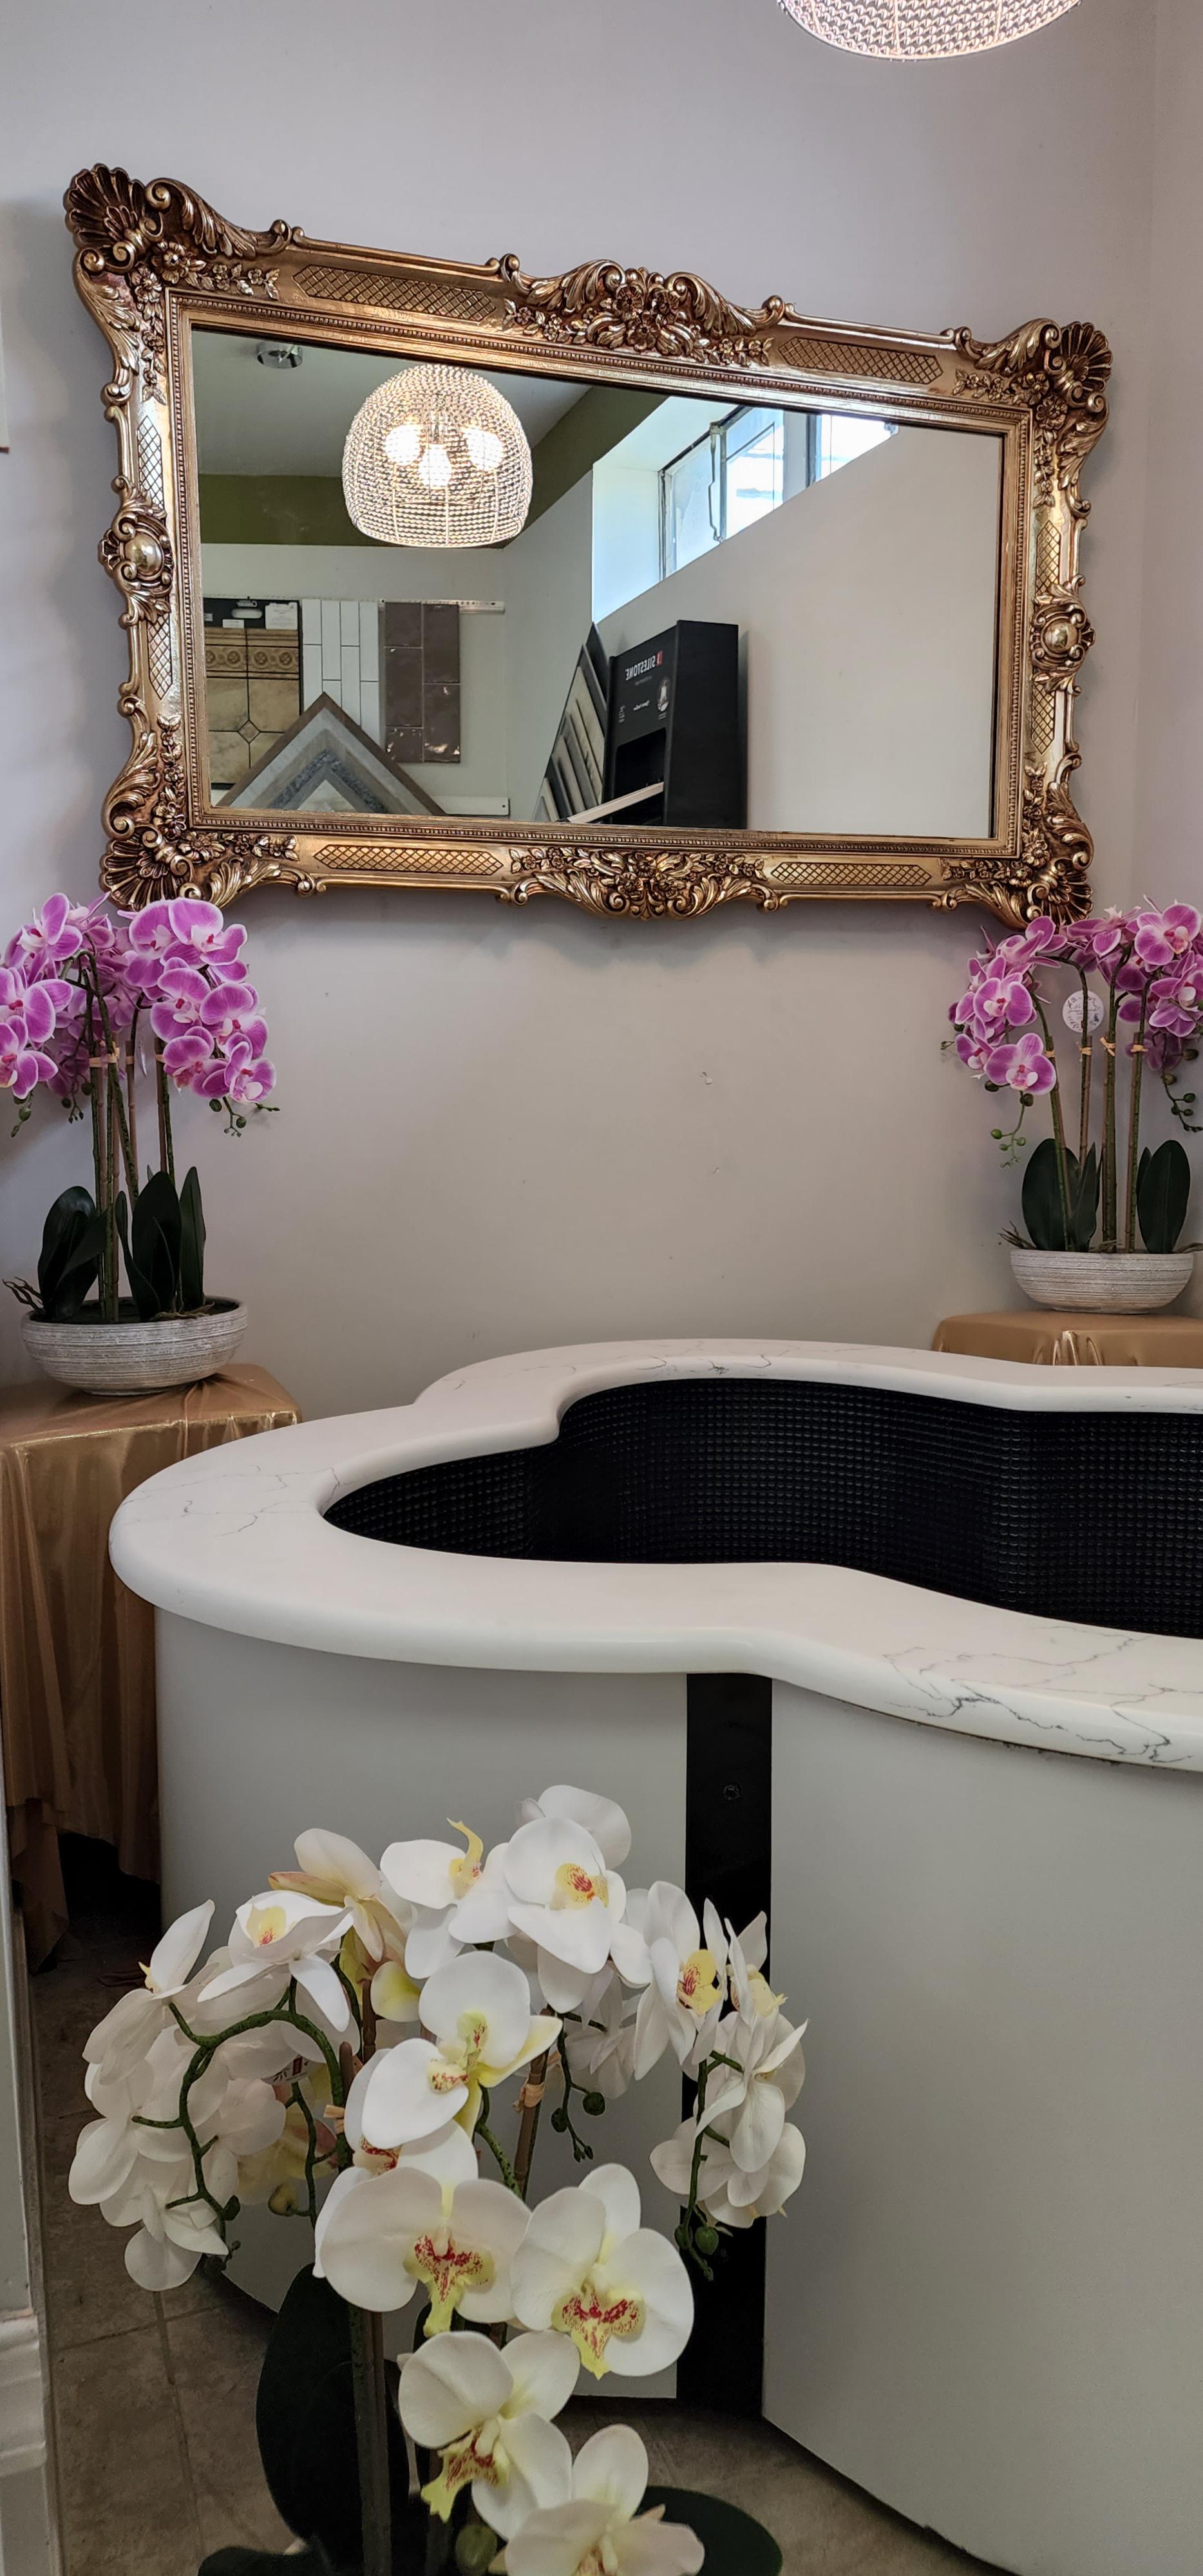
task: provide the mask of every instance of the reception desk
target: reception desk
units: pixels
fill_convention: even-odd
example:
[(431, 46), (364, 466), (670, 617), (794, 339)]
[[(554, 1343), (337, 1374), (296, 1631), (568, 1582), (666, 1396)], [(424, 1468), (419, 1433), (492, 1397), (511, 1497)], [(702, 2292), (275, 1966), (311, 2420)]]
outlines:
[[(380, 1847), (465, 1815), (488, 1840), (510, 1831), (519, 1799), (560, 1778), (614, 1794), (633, 1816), (632, 1885), (671, 1875), (733, 1910), (770, 1907), (773, 1981), (808, 2024), (804, 2184), (770, 2237), (767, 2277), (741, 2275), (756, 2318), (707, 2328), (688, 2389), (720, 2405), (757, 2392), (769, 2420), (904, 2514), (1017, 2576), (1197, 2576), (1202, 2512), (1203, 2258), (1197, 2221), (1203, 2142), (1203, 1381), (1195, 1371), (1067, 1371), (857, 1345), (660, 1342), (530, 1354), (457, 1371), (407, 1407), (304, 1425), (173, 1467), (129, 1498), (112, 1527), (116, 1569), (157, 1611), (165, 1911), (216, 1896), (219, 1922), (316, 1821)], [(664, 2067), (607, 2115), (607, 2149), (641, 2164), (648, 2207), (670, 2225), (645, 2149), (679, 2117), (674, 2070)], [(256, 2249), (249, 2286), (275, 2295)]]

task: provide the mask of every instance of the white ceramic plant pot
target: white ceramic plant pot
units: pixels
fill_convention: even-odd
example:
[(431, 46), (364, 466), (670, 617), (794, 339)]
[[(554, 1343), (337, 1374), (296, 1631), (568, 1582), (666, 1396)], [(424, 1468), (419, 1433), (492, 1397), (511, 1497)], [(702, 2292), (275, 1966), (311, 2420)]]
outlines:
[(1160, 1255), (1143, 1252), (1098, 1253), (1013, 1247), (1010, 1255), (1015, 1279), (1029, 1300), (1045, 1308), (1106, 1313), (1146, 1313), (1168, 1306), (1187, 1287), (1193, 1268), (1193, 1252), (1181, 1251)]
[(47, 1375), (69, 1386), (93, 1393), (150, 1392), (205, 1379), (217, 1373), (233, 1359), (245, 1335), (249, 1318), (244, 1304), (219, 1299), (201, 1314), (143, 1321), (134, 1317), (113, 1323), (94, 1320), (95, 1311), (76, 1321), (50, 1321), (29, 1312), (21, 1321), (25, 1347)]

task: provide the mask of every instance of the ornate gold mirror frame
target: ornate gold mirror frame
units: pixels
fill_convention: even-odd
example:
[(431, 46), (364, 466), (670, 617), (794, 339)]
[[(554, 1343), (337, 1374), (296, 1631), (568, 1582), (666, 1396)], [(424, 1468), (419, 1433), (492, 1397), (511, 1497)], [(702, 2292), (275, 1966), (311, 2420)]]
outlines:
[[(104, 886), (123, 905), (189, 889), (223, 903), (271, 880), (310, 893), (345, 884), (488, 890), (512, 903), (551, 892), (607, 915), (690, 917), (737, 898), (768, 908), (812, 897), (984, 903), (1008, 921), (1086, 912), (1092, 841), (1073, 804), (1075, 692), (1093, 634), (1080, 598), (1081, 466), (1106, 425), (1110, 349), (1094, 327), (1038, 320), (988, 345), (961, 328), (935, 337), (807, 320), (777, 297), (748, 312), (695, 277), (599, 263), (536, 280), (511, 256), (477, 267), (316, 242), (281, 221), (262, 234), (226, 223), (195, 193), (169, 178), (142, 184), (102, 165), (76, 175), (65, 198), (80, 293), (108, 341), (114, 364), (103, 402), (118, 435), (117, 509), (99, 556), (120, 590), (131, 664), (119, 701), (133, 733), (130, 757), (105, 802)], [(750, 391), (921, 424), (984, 429), (1002, 438), (1002, 515), (996, 676), (994, 837), (976, 842), (660, 829), (654, 847), (636, 828), (409, 819), (303, 819), (284, 834), (206, 804), (198, 750), (199, 522), (191, 397), (192, 324), (270, 331), (365, 350), (489, 363), (652, 388)]]

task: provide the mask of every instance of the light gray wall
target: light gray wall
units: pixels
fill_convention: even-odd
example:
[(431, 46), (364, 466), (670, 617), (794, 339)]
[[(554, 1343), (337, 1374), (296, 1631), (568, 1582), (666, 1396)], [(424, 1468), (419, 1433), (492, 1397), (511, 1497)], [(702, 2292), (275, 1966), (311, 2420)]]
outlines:
[[(182, 176), (243, 222), (285, 215), (319, 235), (478, 258), (516, 247), (535, 274), (600, 255), (696, 270), (745, 302), (779, 290), (805, 311), (926, 328), (964, 321), (991, 335), (1037, 314), (1097, 319), (1117, 347), (1116, 423), (1090, 475), (1089, 606), (1101, 637), (1082, 696), (1083, 804), (1098, 833), (1100, 897), (1126, 891), (1132, 855), (1146, 396), (1153, 68), (1150, 0), (1087, 0), (1048, 32), (987, 57), (925, 68), (865, 63), (813, 43), (769, 0), (609, 0), (604, 12), (555, 0), (461, 0), (437, 36), (415, 0), (295, 0), (287, 19), (228, 0), (168, 0), (146, 27), (123, 29), (81, 0), (13, 13), (5, 38), (3, 293), (13, 453), (0, 461), (0, 853), (5, 922), (59, 883), (85, 893), (96, 881), (98, 801), (128, 747), (115, 707), (125, 645), (95, 548), (112, 504), (113, 434), (100, 413), (105, 351), (74, 293), (59, 198), (74, 168), (95, 158)], [(732, 908), (696, 925), (607, 925), (547, 901), (511, 915), (487, 899), (363, 894), (307, 902), (269, 893), (245, 907), (279, 1069), (281, 1114), (235, 1145), (198, 1105), (183, 1141), (204, 1150), (214, 1285), (242, 1290), (255, 1310), (249, 1353), (274, 1365), (311, 1412), (389, 1400), (463, 1359), (544, 1340), (713, 1328), (925, 1341), (943, 1310), (1006, 1300), (1009, 1273), (996, 1237), (1014, 1202), (988, 1142), (989, 1105), (938, 1053), (976, 921), (909, 908), (809, 905), (769, 920)], [(30, 1266), (46, 1202), (85, 1163), (43, 1109), (18, 1144), (0, 1143), (5, 1270)], [(1162, 611), (1189, 620), (1189, 565), (1168, 562)], [(0, 1375), (23, 1371), (14, 1308), (0, 1318)], [(1180, 727), (1172, 744), (1184, 816), (1195, 761)]]
[(606, 616), (598, 630), (611, 657), (687, 618), (738, 624), (747, 703), (747, 820), (761, 830), (985, 837), (990, 831), (999, 504), (1000, 444), (995, 438), (904, 429), (845, 468), (790, 497), (785, 504)]

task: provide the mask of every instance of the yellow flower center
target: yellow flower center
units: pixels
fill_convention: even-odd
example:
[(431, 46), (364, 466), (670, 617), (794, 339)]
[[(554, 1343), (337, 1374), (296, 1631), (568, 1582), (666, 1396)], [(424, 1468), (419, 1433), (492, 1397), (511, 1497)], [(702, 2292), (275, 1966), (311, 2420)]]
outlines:
[(448, 1819), (452, 1830), (463, 1835), (467, 1846), (466, 1852), (450, 1864), (449, 1876), (457, 1898), (467, 1894), (481, 1874), (482, 1866), (483, 1844), (482, 1839), (462, 1822)]
[(595, 1901), (608, 1906), (608, 1884), (604, 1875), (593, 1876), (582, 1864), (565, 1862), (556, 1870), (554, 1907), (584, 1907)]
[(704, 1948), (691, 1954), (683, 1964), (677, 1986), (677, 2000), (680, 2005), (702, 2020), (720, 1999), (722, 1991), (717, 1964), (711, 1952)]
[(252, 1905), (248, 1913), (246, 1927), (248, 1937), (257, 1946), (268, 1947), (287, 1931), (287, 1914), (284, 1906), (270, 1906), (260, 1907)]
[(445, 2521), (449, 2519), (456, 2496), (468, 2483), (481, 2482), (500, 2489), (508, 2480), (509, 2460), (498, 2438), (497, 2420), (493, 2419), (443, 2450), (440, 2474), (422, 2490), (422, 2500), (431, 2512)]
[(429, 2336), (448, 2330), (453, 2313), (466, 2293), (489, 2286), (496, 2275), (493, 2257), (483, 2249), (458, 2244), (446, 2223), (418, 2238), (404, 2258), (406, 2269), (429, 2286), (431, 2304), (424, 2331)]
[(551, 2322), (556, 2329), (570, 2334), (586, 2368), (596, 2378), (604, 2376), (607, 2367), (605, 2352), (610, 2339), (630, 2340), (643, 2331), (645, 2312), (643, 2303), (636, 2295), (613, 2297), (601, 2292), (589, 2276), (556, 2307)]

